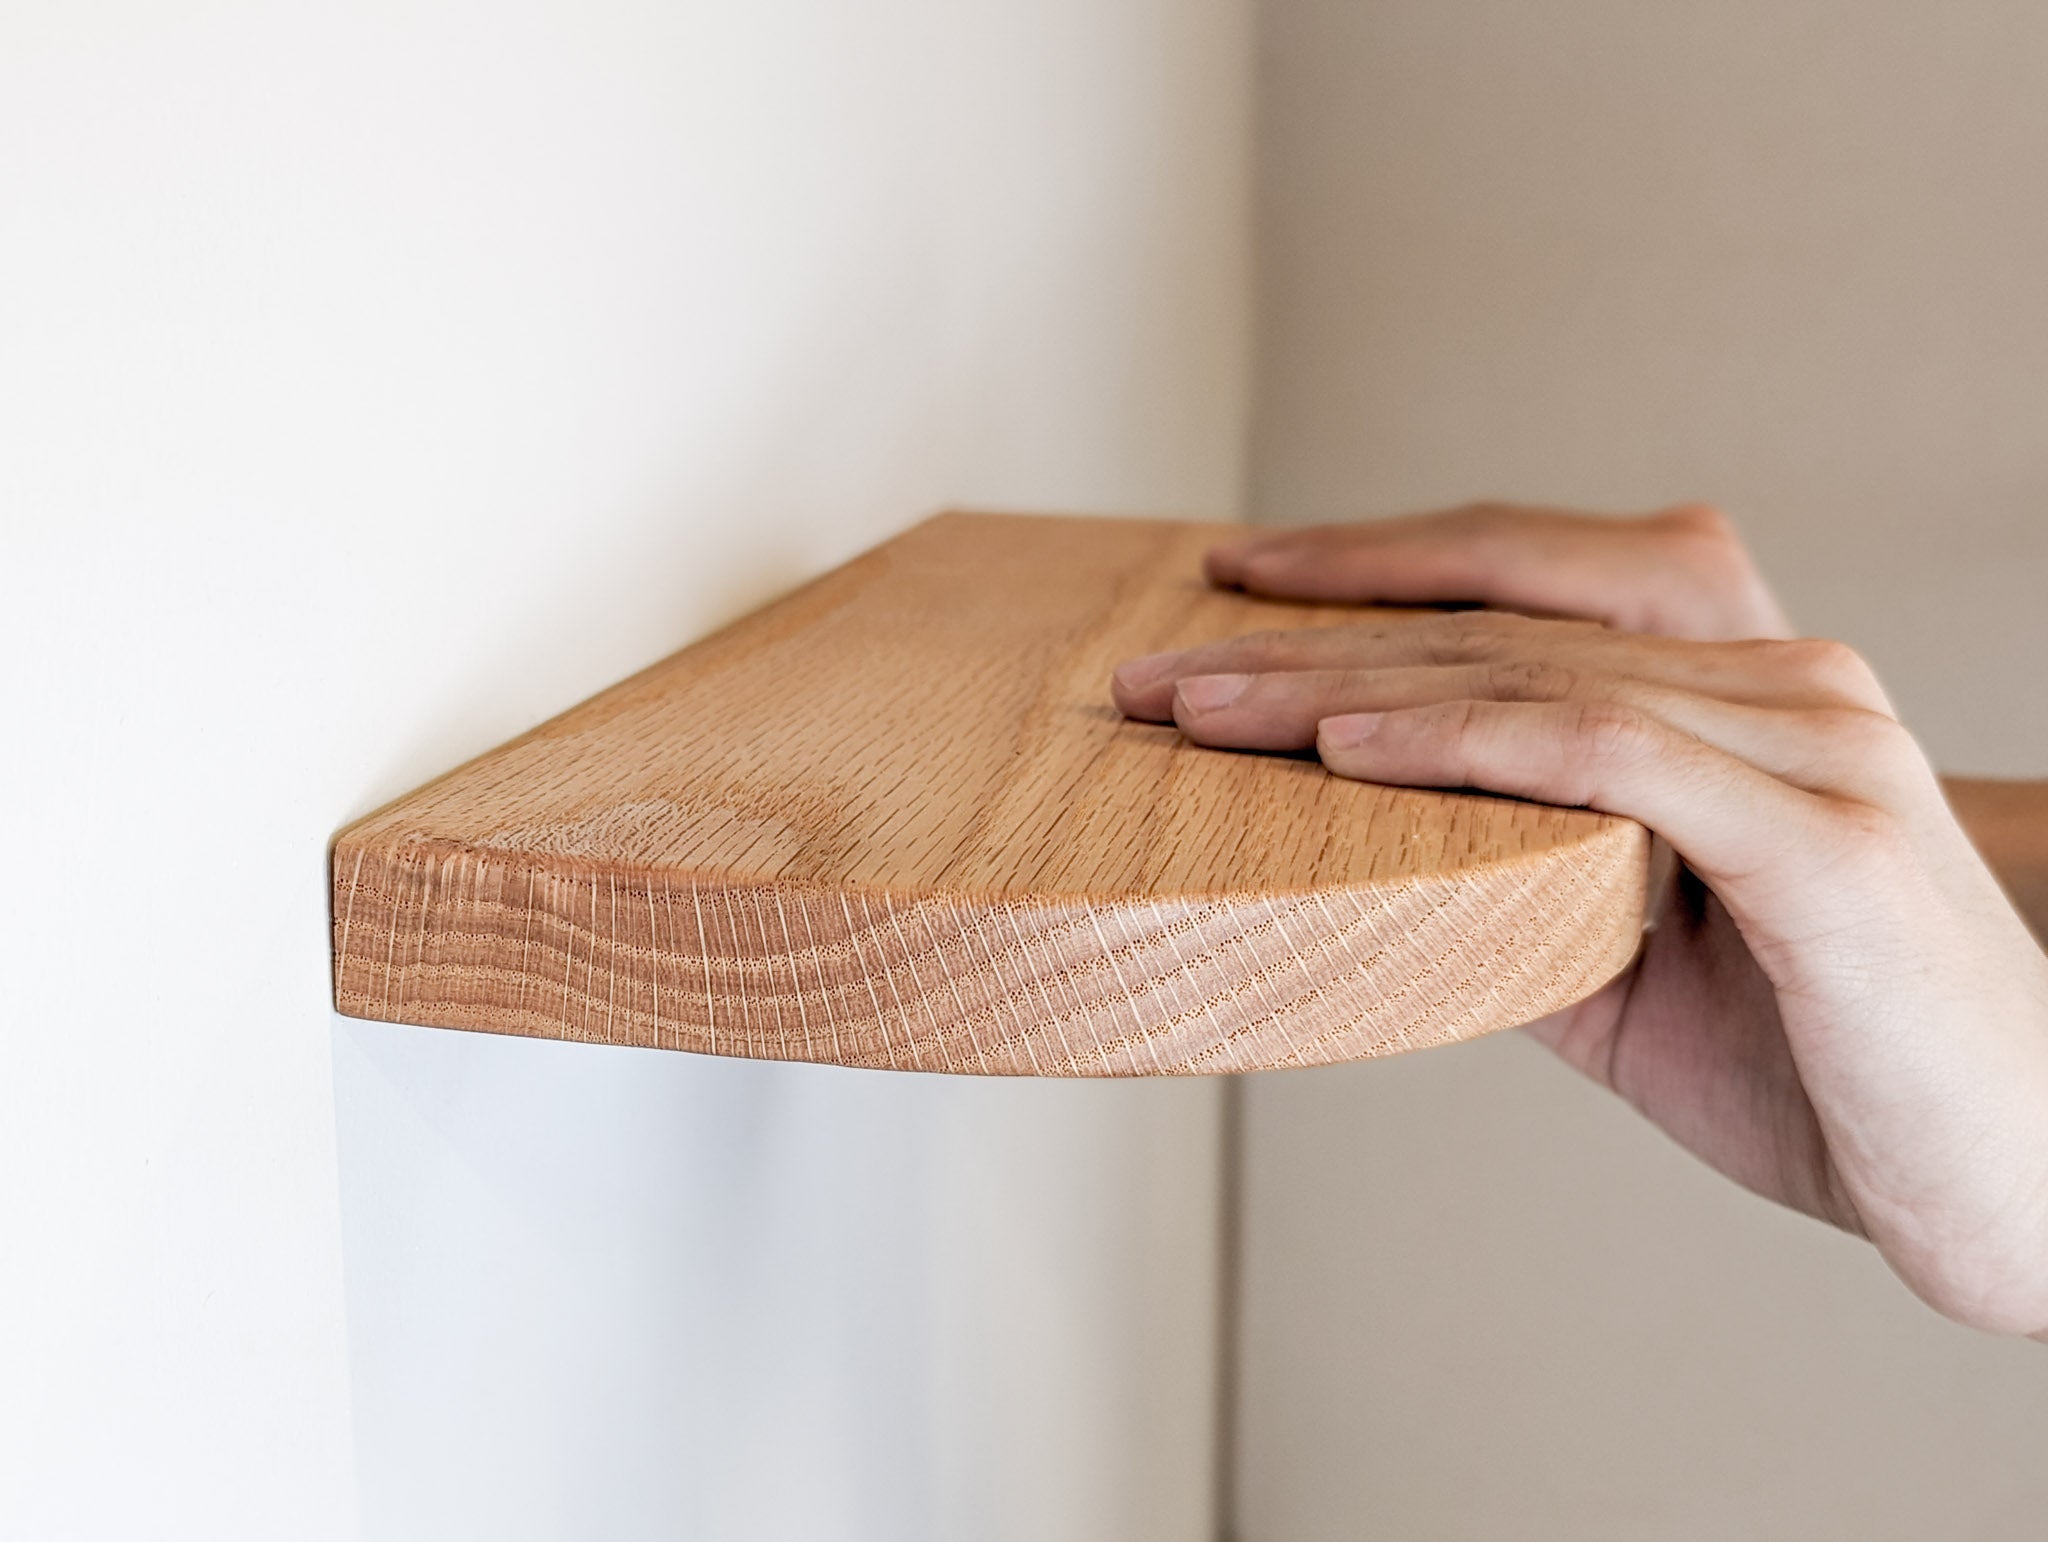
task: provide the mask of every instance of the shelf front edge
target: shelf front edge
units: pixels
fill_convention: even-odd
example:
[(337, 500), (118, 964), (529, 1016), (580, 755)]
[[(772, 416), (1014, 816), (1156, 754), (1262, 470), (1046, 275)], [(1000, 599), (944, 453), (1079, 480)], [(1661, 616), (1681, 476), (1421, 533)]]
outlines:
[(731, 880), (417, 841), (374, 847), (342, 837), (333, 851), (335, 1007), (356, 1018), (528, 1036), (885, 1069), (1000, 1075), (1115, 1076), (1229, 1073), (1346, 1061), (1458, 1041), (1534, 1020), (1589, 996), (1632, 959), (1643, 928), (1649, 838), (1639, 825), (1612, 820), (1570, 847), (1471, 874), (1293, 893), (1155, 898), (1054, 895), (1029, 900)]

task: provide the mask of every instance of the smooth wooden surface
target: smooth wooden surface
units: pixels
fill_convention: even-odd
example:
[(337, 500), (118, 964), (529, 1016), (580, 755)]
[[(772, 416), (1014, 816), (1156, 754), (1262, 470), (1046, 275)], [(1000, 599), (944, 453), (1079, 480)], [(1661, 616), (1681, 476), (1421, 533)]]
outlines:
[(1334, 779), (1311, 760), (1197, 750), (1166, 727), (1125, 722), (1108, 703), (1107, 676), (1120, 659), (1231, 633), (1356, 620), (1359, 613), (1256, 602), (1200, 583), (1199, 555), (1228, 525), (949, 514), (936, 518), (346, 829), (333, 848), (334, 997), (342, 1013), (379, 1020), (858, 1066), (1001, 1074), (1126, 1075), (1226, 1072), (1344, 1060), (1458, 1040), (1529, 1020), (1586, 996), (1625, 965), (1640, 938), (1648, 837), (1633, 822), (1486, 797), (1394, 790)]

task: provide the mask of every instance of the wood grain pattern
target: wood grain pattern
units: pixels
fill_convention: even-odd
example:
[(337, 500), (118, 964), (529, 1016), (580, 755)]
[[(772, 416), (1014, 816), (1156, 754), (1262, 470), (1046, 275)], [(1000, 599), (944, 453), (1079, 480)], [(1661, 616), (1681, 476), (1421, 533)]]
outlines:
[(1205, 588), (1199, 554), (1230, 525), (945, 514), (345, 829), (333, 846), (334, 991), (339, 1011), (378, 1020), (867, 1067), (1060, 1076), (1227, 1072), (1345, 1060), (1467, 1038), (1531, 1019), (1586, 996), (1625, 965), (1640, 939), (1648, 837), (1633, 822), (1494, 798), (1386, 789), (1332, 778), (1311, 760), (1198, 750), (1164, 727), (1122, 721), (1107, 699), (1108, 673), (1122, 658), (1245, 631), (1356, 619), (1358, 613), (1269, 604)]

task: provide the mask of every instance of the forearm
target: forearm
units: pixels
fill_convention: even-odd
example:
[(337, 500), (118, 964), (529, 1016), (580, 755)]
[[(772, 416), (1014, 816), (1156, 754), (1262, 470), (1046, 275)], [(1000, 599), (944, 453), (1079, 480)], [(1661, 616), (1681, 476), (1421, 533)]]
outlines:
[(2048, 943), (2048, 781), (2023, 781), (1944, 777), (1943, 786), (1961, 824), (2037, 936)]

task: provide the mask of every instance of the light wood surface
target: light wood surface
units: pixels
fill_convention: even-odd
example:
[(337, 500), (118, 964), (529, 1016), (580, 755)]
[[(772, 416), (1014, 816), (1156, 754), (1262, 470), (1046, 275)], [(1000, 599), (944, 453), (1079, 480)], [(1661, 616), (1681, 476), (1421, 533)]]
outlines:
[(1200, 552), (1235, 526), (1023, 516), (942, 515), (343, 830), (332, 854), (335, 1004), (354, 1017), (591, 1041), (898, 1069), (1068, 1076), (1227, 1072), (1345, 1060), (1467, 1038), (1537, 1017), (1587, 995), (1628, 962), (1641, 932), (1648, 836), (1633, 822), (1500, 799), (1388, 789), (1331, 778), (1313, 760), (1198, 750), (1165, 727), (1123, 721), (1107, 700), (1111, 667), (1131, 656), (1245, 631), (1356, 620), (1359, 613), (1256, 602), (1200, 583)]

